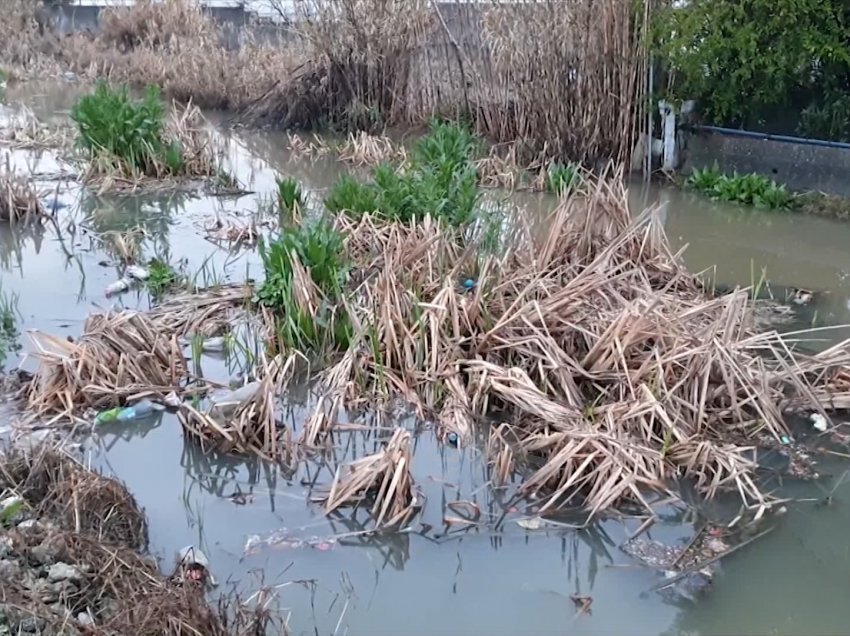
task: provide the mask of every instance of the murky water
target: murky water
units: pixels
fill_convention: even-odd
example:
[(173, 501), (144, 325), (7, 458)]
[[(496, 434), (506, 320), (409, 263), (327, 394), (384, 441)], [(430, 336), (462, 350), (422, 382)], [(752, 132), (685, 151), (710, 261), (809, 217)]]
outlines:
[[(725, 560), (714, 590), (697, 603), (673, 604), (646, 590), (659, 581), (657, 574), (635, 566), (617, 547), (639, 524), (608, 521), (580, 531), (562, 527), (530, 532), (516, 524), (513, 510), (503, 522), (505, 501), (486, 486), (487, 476), (478, 448), (458, 450), (437, 444), (430, 430), (418, 430), (415, 420), (398, 422), (417, 432), (413, 474), (428, 498), (420, 527), (411, 532), (366, 540), (353, 520), (328, 520), (309, 498), (310, 484), (330, 484), (333, 469), (317, 463), (304, 464), (294, 476), (260, 462), (205, 453), (183, 438), (179, 422), (168, 414), (150, 421), (101, 427), (89, 445), (93, 461), (126, 482), (145, 508), (150, 522), (152, 551), (167, 563), (187, 543), (199, 544), (209, 556), (219, 580), (277, 586), (294, 634), (442, 635), (475, 634), (843, 634), (850, 619), (846, 595), (850, 558), (846, 532), (850, 502), (850, 480), (837, 488), (831, 506), (794, 502), (774, 532)], [(237, 280), (260, 273), (257, 255), (252, 250), (232, 256), (203, 239), (201, 228), (210, 217), (245, 219), (256, 211), (256, 198), (270, 194), (277, 174), (296, 177), (305, 189), (318, 193), (334, 181), (342, 166), (330, 159), (292, 162), (284, 135), (244, 131), (230, 139), (230, 161), (245, 186), (256, 194), (237, 198), (196, 198), (178, 194), (154, 197), (99, 197), (64, 182), (44, 182), (47, 198), (68, 205), (59, 214), (76, 222), (60, 241), (50, 227), (19, 234), (0, 226), (0, 280), (5, 291), (18, 294), (24, 328), (77, 336), (88, 312), (114, 306), (145, 307), (147, 297), (128, 293), (118, 301), (106, 300), (103, 291), (119, 275), (101, 241), (105, 233), (142, 228), (144, 257), (168, 255), (194, 272), (206, 262), (206, 276)], [(850, 224), (717, 205), (674, 190), (635, 186), (631, 193), (634, 206), (659, 205), (674, 246), (690, 245), (685, 258), (694, 269), (713, 269), (721, 283), (748, 285), (765, 270), (772, 283), (822, 291), (808, 315), (818, 325), (849, 323)], [(482, 510), (483, 523), (469, 530), (442, 525), (447, 502), (473, 500)], [(787, 485), (789, 496), (823, 498), (844, 469), (839, 463), (820, 467), (828, 476), (818, 485)], [(367, 439), (361, 434), (341, 437), (343, 452), (349, 458), (375, 451), (383, 436), (379, 430)], [(49, 156), (13, 152), (10, 160), (37, 172), (54, 172), (61, 166)], [(670, 542), (685, 540), (694, 528), (672, 521), (652, 528), (651, 537)], [(537, 214), (553, 205), (548, 197), (525, 195), (516, 200)], [(577, 616), (571, 594), (592, 596), (592, 616)], [(204, 358), (204, 371), (225, 380), (229, 373), (220, 359)], [(26, 95), (36, 109), (56, 111), (56, 100)], [(829, 341), (847, 335), (842, 329), (822, 332)], [(292, 400), (296, 420), (300, 397)]]

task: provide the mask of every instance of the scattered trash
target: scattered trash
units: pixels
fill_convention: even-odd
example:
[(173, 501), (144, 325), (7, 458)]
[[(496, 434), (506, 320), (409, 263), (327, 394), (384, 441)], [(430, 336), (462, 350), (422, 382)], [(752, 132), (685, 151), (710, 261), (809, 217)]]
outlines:
[(540, 516), (526, 519), (522, 519), (516, 520), (517, 525), (527, 530), (537, 530), (543, 527), (546, 524)]
[(794, 304), (801, 305), (805, 305), (810, 303), (814, 296), (814, 292), (811, 290), (800, 288), (792, 288), (788, 291), (792, 294), (790, 299)]
[(178, 409), (182, 404), (182, 399), (178, 396), (176, 392), (172, 391), (163, 399), (163, 403), (166, 407), (174, 409)]
[(0, 501), (0, 529), (12, 521), (24, 507), (24, 499), (16, 495), (12, 495)]
[(254, 398), (262, 385), (258, 380), (247, 384), (235, 390), (221, 389), (211, 392), (209, 396), (210, 406), (210, 413), (219, 416), (226, 416), (233, 413), (238, 407)]
[(63, 73), (63, 79), (67, 82), (71, 83), (76, 81), (77, 77), (75, 73), (70, 71), (67, 71)]
[(826, 431), (828, 427), (828, 421), (822, 414), (818, 413), (813, 413), (810, 417), (810, 422), (811, 420), (814, 429), (822, 433)]
[(228, 498), (231, 502), (237, 505), (245, 505), (254, 502), (254, 495), (238, 492), (233, 492)]
[(464, 288), (468, 291), (471, 291), (475, 286), (475, 282), (472, 278), (467, 278), (463, 283)]
[(95, 424), (101, 424), (118, 421), (123, 422), (144, 418), (156, 411), (162, 411), (164, 407), (147, 399), (144, 399), (134, 405), (126, 407), (117, 407), (99, 413), (95, 419)]
[(331, 551), (337, 544), (336, 537), (312, 537), (308, 539), (302, 539), (292, 536), (286, 528), (270, 533), (268, 537), (264, 538), (259, 535), (250, 535), (245, 544), (243, 554), (247, 556), (259, 554), (263, 547), (276, 551), (307, 548), (322, 551)]
[(209, 561), (205, 554), (199, 549), (191, 545), (182, 549), (178, 552), (176, 575), (183, 579), (205, 585), (217, 586), (217, 582), (211, 572)]
[(457, 447), (459, 443), (459, 437), (457, 433), (452, 431), (448, 433), (447, 439), (450, 445)]
[(591, 606), (593, 601), (592, 597), (574, 594), (570, 596), (570, 598), (576, 606), (577, 611), (577, 615), (592, 615)]
[(106, 298), (124, 293), (129, 290), (132, 285), (132, 280), (128, 278), (123, 278), (108, 285), (105, 290)]
[(226, 338), (222, 336), (217, 337), (205, 338), (202, 344), (202, 351), (207, 352), (223, 352), (226, 348)]
[(789, 437), (785, 435), (784, 435), (780, 437), (782, 445), (783, 444), (790, 444), (792, 441), (793, 440)]
[(147, 280), (150, 276), (149, 270), (143, 267), (136, 265), (128, 265), (125, 271), (127, 275), (132, 279), (139, 281), (143, 281)]

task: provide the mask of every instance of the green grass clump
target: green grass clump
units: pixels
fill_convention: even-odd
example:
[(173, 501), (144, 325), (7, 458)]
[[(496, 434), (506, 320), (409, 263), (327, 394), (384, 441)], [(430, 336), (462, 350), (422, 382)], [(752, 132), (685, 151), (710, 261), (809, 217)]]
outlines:
[(740, 175), (736, 173), (729, 175), (723, 174), (717, 168), (705, 169), (695, 169), (690, 177), (686, 181), (686, 186), (714, 199), (738, 203), (766, 209), (789, 209), (794, 201), (794, 195), (788, 191), (786, 187), (762, 175), (754, 174)]
[(18, 308), (17, 310), (18, 298), (17, 294), (7, 295), (0, 287), (0, 368), (4, 364), (9, 353), (17, 350), (21, 347), (17, 341), (19, 334), (17, 326)]
[(573, 164), (564, 164), (555, 162), (549, 165), (547, 173), (547, 189), (551, 192), (557, 194), (561, 194), (569, 189), (577, 187), (580, 183), (580, 175), (578, 167)]
[(160, 299), (166, 292), (180, 284), (181, 278), (177, 271), (169, 263), (156, 259), (152, 259), (148, 265), (149, 276), (145, 282), (145, 286), (148, 292), (153, 299)]
[[(304, 225), (284, 228), (277, 240), (272, 242), (260, 241), (259, 249), (265, 271), (265, 279), (257, 294), (257, 302), (274, 310), (278, 317), (278, 336), (286, 347), (303, 351), (323, 351), (329, 348), (345, 349), (351, 339), (351, 327), (346, 314), (340, 303), (349, 269), (341, 234), (324, 219)], [(314, 298), (317, 310), (315, 316), (298, 302), (304, 291), (297, 289), (298, 281), (295, 275), (296, 259), (308, 272), (318, 292), (318, 298)]]
[(415, 145), (410, 163), (397, 170), (386, 164), (379, 165), (373, 172), (371, 181), (365, 184), (349, 176), (342, 177), (331, 190), (324, 202), (330, 212), (344, 212), (356, 217), (368, 213), (373, 213), (389, 221), (409, 222), (429, 215), (454, 227), (460, 227), (473, 220), (478, 199), (477, 172), (473, 160), (477, 145), (475, 137), (460, 124), (433, 122), (429, 133)]
[(303, 206), (304, 200), (302, 190), (299, 183), (295, 180), (290, 178), (276, 180), (277, 188), (277, 200), (280, 213), (297, 214)]
[(93, 94), (83, 96), (73, 108), (71, 116), (78, 128), (80, 145), (94, 158), (109, 161), (116, 160), (132, 174), (152, 176), (173, 175), (179, 174), (186, 168), (182, 149), (178, 143), (167, 143), (163, 136), (165, 109), (157, 87), (149, 87), (142, 99), (133, 99), (125, 86), (114, 90), (104, 83), (100, 83)]

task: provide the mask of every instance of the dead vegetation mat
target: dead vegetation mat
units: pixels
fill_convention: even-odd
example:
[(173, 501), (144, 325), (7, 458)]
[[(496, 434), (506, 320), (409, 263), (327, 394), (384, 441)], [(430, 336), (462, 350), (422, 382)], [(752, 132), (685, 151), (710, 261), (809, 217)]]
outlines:
[(231, 318), (251, 298), (252, 288), (245, 285), (226, 285), (220, 287), (176, 294), (148, 312), (128, 311), (92, 314), (87, 318), (81, 337), (74, 342), (39, 331), (28, 332), (33, 345), (30, 355), (39, 363), (33, 378), (25, 389), (25, 405), (31, 416), (43, 425), (79, 418), (90, 408), (98, 411), (123, 405), (145, 397), (161, 398), (173, 391), (182, 394), (188, 385), (186, 360), (178, 339), (194, 334), (210, 337), (226, 332)]
[[(672, 494), (679, 479), (691, 481), (707, 497), (732, 490), (751, 506), (770, 505), (757, 477), (754, 451), (758, 435), (778, 440), (788, 434), (784, 417), (789, 410), (826, 411), (847, 401), (839, 382), (850, 359), (847, 341), (816, 355), (806, 353), (793, 338), (756, 329), (750, 294), (745, 290), (714, 297), (670, 248), (657, 217), (651, 213), (632, 219), (622, 181), (588, 181), (579, 192), (565, 199), (544, 223), (535, 225), (515, 217), (502, 227), (503, 244), (495, 250), (429, 219), (411, 225), (389, 224), (370, 217), (337, 220), (357, 269), (344, 307), (359, 337), (324, 374), (326, 397), (302, 433), (301, 442), (317, 444), (331, 440), (337, 409), (403, 398), (444, 432), (453, 432), (466, 441), (483, 421), (491, 427), (494, 480), (502, 483), (521, 474), (520, 495), (540, 497), (542, 512), (562, 506), (583, 506), (595, 512), (629, 503), (649, 507), (649, 493)], [(316, 292), (305, 285), (304, 299)]]
[[(19, 576), (0, 584), (0, 602), (13, 622), (32, 618), (44, 633), (78, 634), (91, 636), (162, 635), (226, 635), (264, 633), (261, 614), (250, 617), (246, 611), (233, 611), (235, 606), (210, 607), (200, 586), (162, 575), (154, 559), (142, 555), (147, 546), (147, 524), (142, 510), (123, 484), (90, 470), (60, 449), (42, 446), (32, 450), (7, 450), (0, 458), (0, 489), (23, 497), (28, 515), (35, 523), (20, 524), (0, 533), (11, 548), (7, 557), (28, 565)], [(54, 563), (70, 564), (78, 578), (52, 582), (38, 572)], [(78, 619), (82, 613), (89, 617), (85, 622)], [(57, 601), (64, 612), (57, 612)]]

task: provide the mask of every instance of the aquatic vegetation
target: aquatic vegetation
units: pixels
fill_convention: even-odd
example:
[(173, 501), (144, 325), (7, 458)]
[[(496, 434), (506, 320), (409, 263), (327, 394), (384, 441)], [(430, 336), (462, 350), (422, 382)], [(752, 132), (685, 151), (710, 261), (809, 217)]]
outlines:
[(93, 94), (83, 96), (74, 107), (71, 115), (79, 130), (81, 144), (94, 157), (102, 156), (124, 162), (129, 171), (144, 174), (156, 173), (165, 151), (163, 135), (165, 108), (160, 98), (159, 90), (155, 87), (149, 87), (143, 99), (137, 100), (131, 97), (126, 87), (113, 90), (105, 83), (100, 83)]
[(705, 169), (695, 169), (690, 177), (685, 181), (686, 186), (715, 199), (770, 209), (786, 209), (790, 207), (794, 199), (793, 194), (788, 191), (784, 185), (780, 185), (768, 178), (757, 174), (739, 175), (735, 172), (732, 176), (721, 173), (717, 168), (707, 168)]
[(286, 348), (304, 351), (321, 351), (326, 347), (343, 349), (348, 345), (350, 326), (345, 312), (337, 303), (342, 293), (348, 275), (349, 267), (341, 235), (327, 220), (320, 220), (295, 227), (284, 227), (277, 239), (270, 242), (260, 240), (259, 249), (265, 271), (265, 279), (257, 293), (257, 302), (272, 310), (277, 318), (276, 335)]
[(289, 178), (277, 179), (277, 201), (280, 212), (297, 216), (304, 204), (304, 198), (300, 184), (295, 179)]
[(88, 179), (120, 177), (134, 182), (145, 177), (159, 179), (181, 177), (222, 177), (209, 135), (203, 126), (203, 119), (198, 108), (176, 109), (167, 116), (158, 88), (150, 85), (141, 99), (132, 98), (126, 86), (114, 89), (101, 81), (94, 93), (81, 97), (70, 114), (79, 131), (79, 143), (90, 159)]
[(25, 223), (36, 220), (40, 220), (44, 214), (44, 208), (35, 189), (27, 179), (13, 172), (8, 164), (0, 167), (0, 221), (7, 221), (13, 223)]
[(415, 144), (409, 162), (397, 169), (388, 164), (382, 164), (373, 170), (371, 182), (362, 183), (351, 177), (343, 176), (330, 191), (324, 204), (331, 212), (344, 212), (356, 217), (371, 213), (387, 220), (405, 223), (430, 216), (453, 227), (460, 227), (473, 220), (479, 197), (476, 168), (473, 162), (473, 155), (477, 147), (476, 139), (464, 126), (454, 123), (433, 122), (429, 133)]
[(20, 348), (18, 341), (19, 333), (17, 325), (17, 319), (19, 315), (18, 308), (18, 294), (7, 294), (0, 286), (0, 368), (4, 363), (9, 353)]
[(551, 192), (559, 194), (571, 189), (577, 187), (580, 182), (580, 175), (579, 168), (573, 164), (563, 164), (554, 162), (549, 165), (547, 172), (547, 189)]
[(156, 258), (149, 261), (148, 266), (149, 275), (144, 285), (153, 299), (159, 299), (170, 290), (179, 285), (182, 277), (178, 273), (170, 264)]

